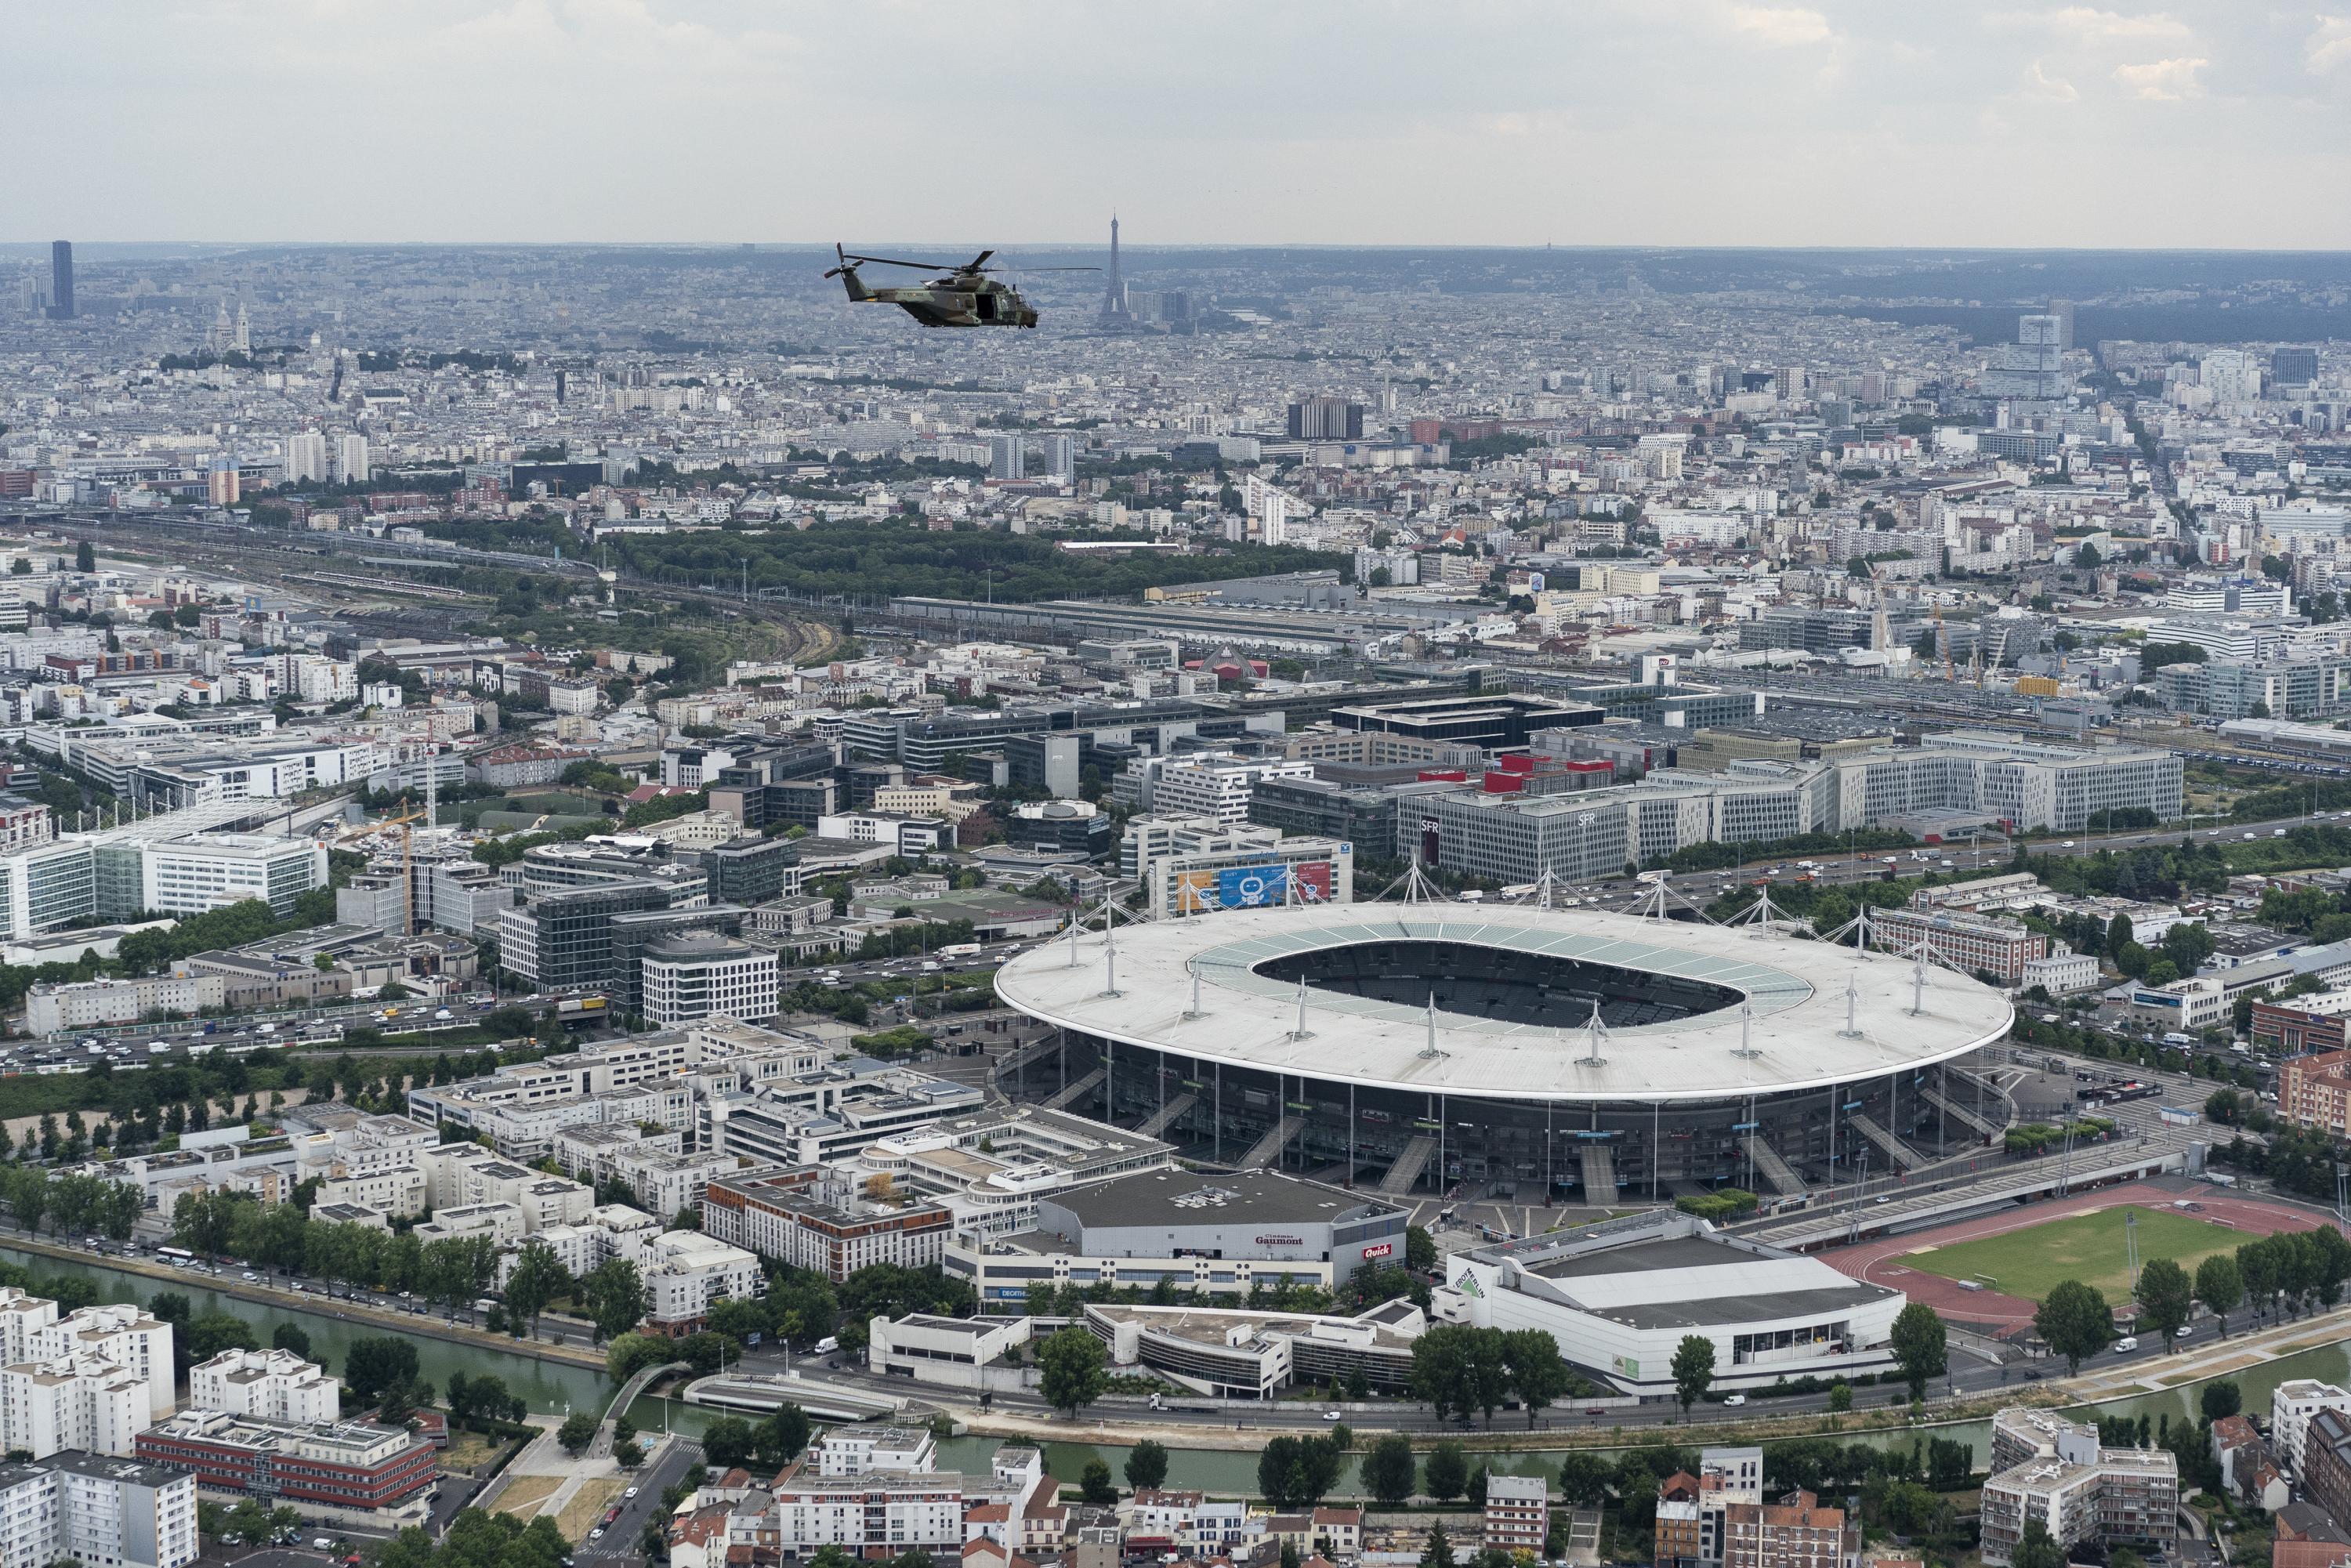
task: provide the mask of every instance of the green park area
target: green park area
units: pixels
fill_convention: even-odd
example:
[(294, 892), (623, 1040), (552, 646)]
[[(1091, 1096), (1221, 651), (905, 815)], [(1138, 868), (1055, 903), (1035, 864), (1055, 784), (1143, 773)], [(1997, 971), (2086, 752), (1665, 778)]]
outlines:
[(2198, 1263), (2210, 1255), (2232, 1251), (2254, 1237), (2188, 1213), (2163, 1208), (2116, 1207), (1946, 1246), (1926, 1248), (1898, 1259), (1904, 1266), (1957, 1281), (1974, 1280), (2006, 1295), (2040, 1301), (2060, 1282), (2076, 1279), (2101, 1291), (2110, 1303), (2127, 1301), (2132, 1293), (2125, 1217), (2135, 1214), (2139, 1264), (2161, 1258), (2174, 1260), (2192, 1277)]

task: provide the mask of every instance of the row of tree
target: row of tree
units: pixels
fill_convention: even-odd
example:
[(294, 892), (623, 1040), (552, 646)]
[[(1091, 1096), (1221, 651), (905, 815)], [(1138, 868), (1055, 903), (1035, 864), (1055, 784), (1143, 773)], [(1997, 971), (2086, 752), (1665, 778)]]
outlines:
[[(2304, 1231), (2281, 1231), (2200, 1260), (2192, 1275), (2174, 1259), (2155, 1259), (2143, 1265), (2133, 1291), (2142, 1329), (2161, 1334), (2167, 1351), (2190, 1322), (2198, 1301), (2215, 1316), (2219, 1332), (2225, 1336), (2230, 1314), (2246, 1305), (2260, 1320), (2335, 1305), (2351, 1273), (2351, 1243), (2332, 1227)], [(2112, 1309), (2101, 1291), (2078, 1280), (2055, 1285), (2035, 1312), (2034, 1326), (2043, 1341), (2076, 1372), (2082, 1361), (2105, 1350), (2119, 1337)]]

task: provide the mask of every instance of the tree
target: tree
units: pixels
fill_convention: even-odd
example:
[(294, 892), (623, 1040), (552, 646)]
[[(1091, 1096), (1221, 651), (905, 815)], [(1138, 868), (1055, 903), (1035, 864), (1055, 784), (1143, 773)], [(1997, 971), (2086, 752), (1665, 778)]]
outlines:
[(1526, 1411), (1529, 1428), (1532, 1429), (1540, 1411), (1565, 1394), (1570, 1385), (1570, 1370), (1560, 1354), (1556, 1339), (1547, 1330), (1534, 1329), (1504, 1333), (1501, 1351), (1510, 1384)]
[(599, 1265), (580, 1281), (580, 1300), (594, 1325), (597, 1343), (633, 1330), (650, 1307), (650, 1297), (636, 1264), (616, 1256)]
[(585, 1412), (576, 1412), (567, 1416), (558, 1432), (558, 1443), (575, 1458), (582, 1454), (594, 1438), (600, 1424), (594, 1416)]
[(92, 543), (89, 539), (81, 539), (77, 545), (75, 559), (77, 571), (89, 573), (95, 570), (95, 554)]
[(1118, 1495), (1108, 1463), (1098, 1456), (1088, 1460), (1083, 1468), (1081, 1479), (1081, 1501), (1090, 1506), (1110, 1506), (1117, 1501)]
[(804, 1411), (795, 1404), (786, 1402), (755, 1428), (753, 1453), (759, 1465), (775, 1470), (798, 1457), (806, 1448), (812, 1434), (812, 1424)]
[(1414, 1342), (1411, 1386), (1416, 1396), (1429, 1402), (1438, 1416), (1457, 1415), (1466, 1423), (1473, 1412), (1483, 1411), (1489, 1425), (1493, 1410), (1502, 1403), (1511, 1385), (1505, 1358), (1504, 1332), (1462, 1324), (1441, 1324), (1427, 1331)]
[(1417, 1465), (1409, 1439), (1401, 1434), (1388, 1434), (1374, 1443), (1363, 1460), (1360, 1476), (1364, 1486), (1382, 1505), (1392, 1509), (1399, 1506), (1410, 1498), (1416, 1487)]
[(1037, 1350), (1041, 1393), (1050, 1405), (1074, 1416), (1079, 1409), (1098, 1398), (1107, 1385), (1106, 1354), (1101, 1340), (1085, 1328), (1072, 1324), (1049, 1336)]
[(708, 1462), (723, 1470), (741, 1466), (752, 1457), (753, 1429), (750, 1421), (736, 1416), (717, 1416), (705, 1427), (702, 1439), (702, 1447)]
[(1562, 1462), (1560, 1483), (1562, 1499), (1573, 1505), (1594, 1507), (1604, 1504), (1617, 1473), (1616, 1466), (1593, 1453), (1582, 1450), (1572, 1450)]
[(1165, 1483), (1169, 1463), (1168, 1452), (1164, 1444), (1147, 1438), (1140, 1441), (1130, 1451), (1123, 1467), (1124, 1477), (1130, 1489), (1135, 1491), (1156, 1490)]
[(289, 1351), (306, 1361), (317, 1362), (307, 1332), (298, 1323), (289, 1321), (278, 1324), (273, 1331), (272, 1348)]
[(1683, 1337), (1671, 1359), (1670, 1369), (1675, 1384), (1676, 1397), (1682, 1406), (1686, 1422), (1690, 1408), (1710, 1387), (1715, 1373), (1715, 1349), (1711, 1339), (1691, 1333)]
[(2050, 1535), (2044, 1523), (2036, 1518), (2026, 1521), (2021, 1539), (2011, 1555), (2011, 1568), (2064, 1568), (2066, 1559), (2065, 1554)]
[(1446, 1532), (1441, 1523), (1432, 1525), (1418, 1568), (1456, 1568), (1456, 1562)]
[(2233, 1380), (2220, 1379), (2205, 1384), (2199, 1392), (2199, 1410), (2204, 1422), (2215, 1422), (2238, 1414), (2242, 1408), (2241, 1389)]
[(1432, 1234), (1424, 1228), (1413, 1225), (1407, 1228), (1405, 1241), (1405, 1264), (1409, 1269), (1424, 1272), (1435, 1269), (1437, 1260), (1437, 1251)]
[(2195, 1295), (2216, 1316), (2220, 1335), (2226, 1336), (2228, 1314), (2242, 1302), (2244, 1295), (2243, 1281), (2234, 1258), (2227, 1254), (2217, 1254), (2199, 1262), (2195, 1276)]
[(616, 1438), (611, 1451), (616, 1464), (624, 1469), (633, 1469), (643, 1461), (643, 1448), (632, 1438)]
[(2065, 1281), (2053, 1287), (2034, 1315), (2034, 1328), (2053, 1352), (2066, 1358), (2070, 1374), (2077, 1373), (2082, 1360), (2104, 1350), (2116, 1338), (2111, 1312), (2099, 1291), (2078, 1281)]
[(1447, 1501), (1465, 1493), (1468, 1478), (1468, 1467), (1465, 1453), (1459, 1443), (1448, 1440), (1437, 1445), (1424, 1464), (1423, 1486), (1426, 1494), (1438, 1502)]
[(1914, 1301), (1904, 1307), (1892, 1326), (1890, 1341), (1894, 1357), (1907, 1382), (1913, 1401), (1923, 1398), (1929, 1378), (1943, 1374), (1947, 1365), (1947, 1333), (1941, 1319), (1927, 1305)]
[(417, 1377), (419, 1364), (413, 1341), (391, 1335), (354, 1340), (347, 1354), (343, 1380), (346, 1396), (355, 1409), (365, 1409), (374, 1405), (393, 1385), (412, 1382)]
[(2189, 1321), (2192, 1311), (2192, 1286), (2188, 1275), (2176, 1260), (2160, 1257), (2143, 1265), (2135, 1292), (2144, 1320), (2161, 1333), (2167, 1352)]
[(504, 1304), (512, 1321), (528, 1324), (528, 1333), (535, 1337), (541, 1313), (554, 1300), (571, 1291), (575, 1281), (552, 1248), (541, 1239), (528, 1240), (517, 1252), (504, 1291)]

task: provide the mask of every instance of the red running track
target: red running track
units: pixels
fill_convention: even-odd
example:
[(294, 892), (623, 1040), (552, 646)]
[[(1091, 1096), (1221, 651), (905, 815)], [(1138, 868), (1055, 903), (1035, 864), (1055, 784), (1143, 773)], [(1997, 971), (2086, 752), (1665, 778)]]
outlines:
[(2036, 1307), (2033, 1301), (1989, 1291), (1964, 1291), (1955, 1281), (1903, 1266), (1899, 1259), (1926, 1246), (1945, 1246), (2058, 1220), (2077, 1214), (2126, 1205), (2162, 1209), (2184, 1196), (2200, 1204), (2199, 1218), (2221, 1221), (2253, 1237), (2317, 1228), (2318, 1220), (2304, 1210), (2231, 1194), (2224, 1188), (2171, 1179), (2130, 1183), (2050, 1199), (1938, 1228), (1860, 1243), (1817, 1254), (1822, 1260), (1859, 1281), (1901, 1290), (1913, 1301), (1924, 1302), (1942, 1316), (1970, 1322), (2003, 1324), (2003, 1335), (2029, 1324)]

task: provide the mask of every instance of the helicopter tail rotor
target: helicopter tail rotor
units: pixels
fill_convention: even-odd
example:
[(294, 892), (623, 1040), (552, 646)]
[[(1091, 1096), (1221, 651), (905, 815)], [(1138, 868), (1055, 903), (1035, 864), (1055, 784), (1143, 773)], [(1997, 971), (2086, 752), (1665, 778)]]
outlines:
[(871, 291), (862, 284), (858, 268), (867, 257), (851, 258), (837, 242), (836, 250), (839, 265), (824, 273), (823, 277), (828, 279), (838, 277), (843, 279), (849, 298), (853, 301), (866, 301), (873, 298)]

